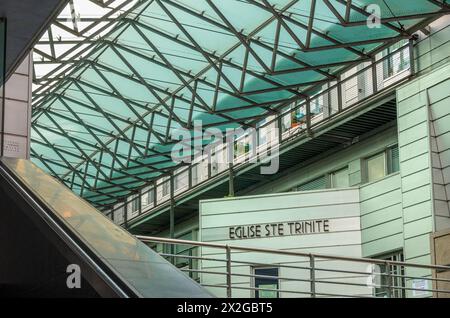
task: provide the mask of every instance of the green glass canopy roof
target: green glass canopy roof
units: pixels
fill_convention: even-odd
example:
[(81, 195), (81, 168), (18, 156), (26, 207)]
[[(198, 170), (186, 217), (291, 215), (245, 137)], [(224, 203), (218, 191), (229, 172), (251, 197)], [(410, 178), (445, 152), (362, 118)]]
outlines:
[[(159, 0), (127, 1), (73, 0), (36, 46), (35, 55), (36, 78), (33, 99), (32, 130), (32, 158), (35, 163), (58, 178), (73, 190), (96, 205), (111, 204), (177, 167), (169, 155), (175, 142), (170, 139), (171, 131), (181, 127), (191, 129), (195, 120), (202, 120), (203, 128), (216, 127), (222, 129), (241, 126), (249, 127), (293, 102), (311, 95), (345, 69), (362, 61), (372, 60), (376, 52), (402, 39), (410, 38), (414, 32), (448, 11), (446, 1), (432, 0)], [(380, 27), (367, 27), (372, 12), (374, 3), (381, 12)]]

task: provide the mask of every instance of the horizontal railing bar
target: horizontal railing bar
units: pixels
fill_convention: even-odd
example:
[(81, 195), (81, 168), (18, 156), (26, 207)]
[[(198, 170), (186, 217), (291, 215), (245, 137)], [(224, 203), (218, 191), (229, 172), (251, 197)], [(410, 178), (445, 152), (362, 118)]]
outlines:
[[(257, 278), (262, 278), (275, 279), (283, 281), (294, 281), (311, 282), (311, 279), (304, 279), (288, 277), (280, 276), (261, 275), (249, 274), (233, 273), (232, 276), (246, 277)], [(400, 286), (385, 285), (375, 284), (370, 285), (366, 284), (350, 283), (345, 282), (331, 281), (320, 279), (315, 280), (316, 283), (333, 284), (345, 285), (358, 286), (365, 286), (373, 288), (381, 288), (388, 287), (396, 289), (405, 289)], [(215, 274), (228, 275), (224, 272), (217, 272), (201, 270), (191, 269), (182, 269), (182, 271), (200, 273)], [(389, 275), (385, 273), (374, 273), (373, 275), (383, 276), (387, 276), (401, 278), (406, 278), (406, 276), (396, 275)], [(334, 279), (363, 278), (360, 276), (355, 276), (353, 277), (337, 277)], [(412, 279), (427, 279), (424, 277), (409, 277)], [(443, 280), (439, 279), (432, 279), (438, 281), (448, 282), (450, 280), (446, 279)], [(369, 276), (372, 274), (365, 273), (365, 276)], [(446, 292), (445, 290), (442, 292)]]
[[(241, 261), (233, 260), (232, 263), (247, 265), (260, 266), (273, 266), (275, 265), (286, 268), (298, 269), (302, 269), (309, 270), (310, 268), (311, 267), (306, 267), (290, 265), (286, 265), (281, 263), (263, 263), (257, 262)], [(201, 260), (206, 260), (219, 261), (226, 262), (226, 259), (206, 258), (199, 257), (183, 256), (179, 256), (179, 258), (191, 258)], [(166, 257), (173, 257), (177, 256), (173, 254), (168, 254), (164, 253), (166, 254), (161, 254), (159, 255), (164, 255)], [(217, 266), (209, 266), (212, 267), (219, 267)]]
[(398, 286), (394, 288), (396, 289), (405, 290), (415, 291), (419, 291), (424, 292), (422, 291), (429, 292), (447, 293), (449, 293), (450, 295), (450, 290), (444, 289), (445, 290), (428, 289), (420, 289), (408, 287)]
[(233, 289), (251, 290), (256, 291), (272, 291), (289, 293), (304, 294), (311, 295), (311, 292), (301, 291), (295, 291), (280, 289), (271, 289), (265, 288), (253, 287), (237, 286), (233, 285), (232, 288)]
[(185, 272), (200, 273), (208, 274), (219, 275), (228, 275), (226, 274), (228, 273), (224, 272), (206, 271), (194, 269), (188, 268), (181, 268), (180, 270)]
[[(400, 286), (394, 285), (395, 286), (389, 285), (374, 284), (370, 285), (366, 284), (353, 283), (334, 281), (325, 280), (321, 279), (316, 279), (315, 283), (336, 285), (357, 286), (371, 288), (390, 288), (393, 290), (407, 290), (418, 291), (431, 292), (450, 293), (450, 290), (430, 289), (418, 289)], [(233, 273), (232, 276), (244, 277), (257, 278), (262, 278), (278, 280), (283, 281), (290, 281), (311, 282), (311, 279), (304, 279), (288, 277), (280, 276), (261, 275), (247, 274)], [(182, 271), (203, 274), (221, 275), (225, 276), (228, 273), (222, 272), (209, 271), (203, 270), (189, 269), (183, 268)], [(390, 275), (393, 277), (405, 278), (405, 276), (397, 275)], [(388, 274), (382, 273), (374, 273), (374, 275), (386, 275)], [(426, 277), (410, 277), (414, 279), (423, 278), (427, 279)], [(339, 277), (338, 279), (347, 279), (350, 277)]]
[[(387, 264), (401, 266), (431, 269), (435, 269), (450, 270), (450, 266), (434, 265), (428, 265), (412, 263), (408, 263), (397, 261), (389, 261), (376, 259), (362, 258), (358, 258), (343, 256), (328, 255), (324, 254), (307, 253), (261, 248), (244, 247), (240, 246), (229, 245), (228, 247), (233, 250), (238, 250), (242, 251), (255, 252), (284, 255), (288, 255), (306, 257), (314, 257), (320, 259), (325, 259), (340, 260), (344, 261), (374, 264)], [(184, 240), (165, 238), (138, 235), (135, 237), (143, 242), (157, 242), (196, 246), (216, 248), (226, 250), (227, 246), (222, 244)]]
[(226, 262), (226, 260), (225, 259), (211, 258), (205, 258), (197, 256), (184, 256), (164, 253), (163, 255), (162, 253), (158, 255), (160, 255), (164, 257), (172, 257), (179, 258), (184, 259), (182, 258), (197, 260), (202, 260), (215, 261)]

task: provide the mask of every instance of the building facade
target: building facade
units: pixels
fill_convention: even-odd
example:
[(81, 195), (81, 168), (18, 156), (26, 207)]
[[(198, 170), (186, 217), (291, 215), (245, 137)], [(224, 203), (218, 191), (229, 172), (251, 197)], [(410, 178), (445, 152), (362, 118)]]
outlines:
[[(342, 101), (340, 106), (338, 94), (332, 89), (316, 98), (318, 110), (312, 117), (312, 123), (324, 121), (333, 114), (335, 108), (364, 104), (348, 118), (336, 120), (328, 131), (327, 141), (341, 138), (336, 147), (329, 146), (312, 154), (307, 154), (284, 168), (281, 154), (281, 171), (270, 177), (259, 177), (254, 173), (233, 172), (232, 187), (236, 193), (230, 197), (227, 182), (206, 182), (225, 173), (229, 177), (228, 167), (204, 161), (195, 171), (183, 171), (173, 177), (162, 178), (157, 185), (135, 196), (126, 204), (118, 204), (108, 215), (120, 223), (125, 223), (132, 232), (233, 245), (291, 250), (355, 257), (362, 257), (430, 264), (432, 259), (430, 237), (433, 233), (450, 228), (449, 192), (450, 166), (447, 158), (450, 150), (450, 113), (448, 106), (450, 99), (450, 77), (449, 52), (450, 29), (448, 17), (444, 17), (429, 26), (427, 34), (421, 32), (411, 48), (407, 41), (379, 54), (379, 62), (367, 72), (364, 64), (345, 73), (341, 79)], [(280, 120), (282, 139), (280, 149), (305, 124), (301, 121), (303, 108), (295, 107)], [(312, 152), (304, 144), (314, 141), (321, 132), (318, 128), (313, 137), (291, 148), (297, 153)], [(406, 275), (431, 278), (432, 273), (428, 269), (408, 269)], [(376, 291), (364, 289), (348, 291), (355, 295), (369, 295)], [(267, 269), (283, 276), (287, 272), (277, 273), (281, 260), (273, 258), (274, 267)], [(310, 223), (318, 222), (323, 225), (327, 221), (327, 230), (319, 229), (311, 230)], [(215, 281), (214, 275), (202, 275), (202, 282), (207, 284)], [(407, 288), (424, 282), (407, 280), (400, 283)], [(173, 227), (164, 229), (172, 212), (175, 216)], [(256, 284), (248, 278), (243, 278), (235, 284)], [(217, 255), (204, 248), (199, 252), (202, 256)], [(237, 291), (238, 296), (253, 296), (247, 291)], [(251, 265), (239, 269), (251, 275)], [(203, 268), (210, 269), (215, 266), (203, 261)], [(278, 232), (270, 226), (279, 224), (282, 229)], [(405, 289), (401, 295), (413, 295)], [(368, 277), (363, 275), (359, 279), (365, 281)], [(425, 290), (432, 287), (426, 282)], [(432, 295), (424, 292), (421, 296)]]

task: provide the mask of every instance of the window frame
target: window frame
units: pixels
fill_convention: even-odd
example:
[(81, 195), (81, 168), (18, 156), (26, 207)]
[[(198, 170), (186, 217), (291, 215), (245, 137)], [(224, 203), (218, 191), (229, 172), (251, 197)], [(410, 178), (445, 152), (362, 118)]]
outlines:
[(349, 167), (347, 164), (346, 166), (339, 169), (336, 169), (329, 173), (329, 188), (334, 189), (343, 189), (341, 188), (337, 188), (333, 183), (335, 179), (335, 175), (340, 172), (343, 172), (344, 170), (347, 172), (347, 176), (348, 186), (342, 188), (345, 188), (350, 187), (349, 172), (348, 174), (349, 168)]
[[(273, 298), (280, 298), (280, 292), (277, 290), (280, 290), (280, 267), (276, 266), (252, 266), (251, 268), (251, 272), (253, 276), (252, 279), (252, 287), (255, 288), (261, 288), (257, 286), (257, 279), (261, 279), (263, 280), (264, 278), (260, 278), (254, 277), (257, 275), (256, 271), (259, 270), (267, 270), (276, 269), (276, 275), (277, 279), (271, 278), (266, 278), (268, 280), (276, 280), (276, 287), (277, 291), (275, 291), (276, 295), (277, 296)], [(253, 298), (261, 298), (259, 295), (259, 290), (254, 289), (253, 292)], [(263, 274), (258, 274), (261, 275), (265, 275)]]
[[(404, 287), (406, 287), (405, 270), (404, 266), (396, 265), (391, 265), (390, 271), (391, 275), (391, 286), (400, 287), (392, 290), (391, 298), (406, 298), (406, 293)], [(373, 258), (381, 260), (390, 261), (397, 261), (404, 262), (404, 253), (403, 249), (399, 249), (386, 253), (375, 256)], [(373, 296), (377, 297), (386, 293), (387, 293), (386, 288), (373, 286)], [(385, 285), (386, 276), (380, 276), (380, 285)], [(386, 269), (385, 267), (382, 267), (382, 272), (385, 273)]]
[[(387, 172), (387, 160), (386, 149), (384, 150), (376, 153), (365, 158), (364, 159), (364, 179), (366, 183), (369, 183), (377, 181), (382, 179), (388, 175)], [(383, 157), (383, 171), (384, 175), (381, 177), (377, 179), (373, 180), (369, 180), (369, 161), (381, 155), (382, 155)]]
[[(394, 170), (393, 165), (394, 161), (393, 160), (393, 149), (396, 148), (398, 149), (398, 143), (386, 147), (383, 151), (381, 151), (377, 152), (371, 155), (364, 158), (364, 166), (363, 164), (364, 169), (364, 173), (363, 177), (364, 183), (368, 183), (375, 182), (384, 178), (401, 170), (398, 166), (398, 170)], [(378, 156), (380, 155), (383, 154), (384, 158), (384, 176), (380, 178), (373, 180), (369, 180), (369, 169), (368, 164), (369, 160)], [(400, 163), (399, 161), (398, 164)]]
[(165, 179), (164, 177), (162, 184), (161, 183), (162, 189), (162, 197), (167, 197), (165, 196), (170, 195), (170, 177), (166, 177)]

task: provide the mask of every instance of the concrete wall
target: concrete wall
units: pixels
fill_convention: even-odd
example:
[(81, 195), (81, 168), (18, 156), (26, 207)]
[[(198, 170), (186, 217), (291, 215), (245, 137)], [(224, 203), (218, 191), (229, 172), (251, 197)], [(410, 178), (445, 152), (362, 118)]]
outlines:
[(366, 257), (371, 257), (388, 253), (392, 251), (403, 249), (403, 227), (401, 197), (400, 177), (399, 173), (395, 173), (384, 178), (364, 185), (360, 188), (361, 210), (362, 240), (362, 254)]
[[(200, 202), (200, 241), (251, 247), (279, 249), (287, 251), (308, 252), (356, 257), (361, 257), (361, 244), (359, 192), (357, 188), (347, 188), (349, 189), (300, 192), (207, 200)], [(302, 257), (250, 252), (234, 251), (231, 260), (255, 263), (277, 264), (280, 268), (279, 277), (294, 277), (298, 279), (309, 279), (309, 270), (295, 268), (291, 266), (309, 266), (309, 259)], [(329, 232), (323, 232), (293, 235), (286, 223), (290, 222), (329, 219)], [(317, 293), (325, 293), (349, 295), (371, 295), (372, 291), (369, 287), (348, 286), (332, 284), (317, 284), (316, 289)], [(263, 229), (260, 238), (231, 239), (229, 234), (230, 226), (260, 224)], [(317, 271), (316, 275), (317, 279), (352, 282), (363, 284), (367, 282), (368, 275), (360, 275), (331, 272)], [(363, 272), (367, 270), (367, 264), (343, 262), (344, 261), (317, 260), (317, 267), (332, 269), (345, 269)], [(280, 280), (280, 289), (284, 290), (310, 292), (309, 282), (303, 282)], [(202, 261), (202, 270), (225, 272), (224, 263), (215, 261)], [(283, 235), (264, 235), (264, 224), (283, 224)], [(224, 282), (224, 276), (209, 274), (202, 274), (202, 284), (216, 284)], [(224, 259), (224, 252), (216, 249), (202, 248), (202, 257)], [(234, 286), (247, 287), (251, 285), (251, 278), (235, 276), (232, 281)], [(232, 273), (252, 274), (250, 265), (233, 264)], [(235, 288), (233, 292), (233, 297), (250, 297), (253, 292)], [(302, 296), (291, 292), (283, 292), (280, 297), (297, 297)], [(225, 289), (211, 288), (214, 293), (224, 296)]]
[[(448, 201), (446, 183), (450, 175), (445, 163), (445, 152), (449, 144), (448, 135), (446, 134), (450, 121), (447, 116), (448, 108), (442, 105), (448, 103), (450, 71), (450, 64), (418, 78), (400, 88), (397, 93), (398, 111), (398, 126), (400, 157), (401, 185), (401, 194), (403, 214), (405, 261), (430, 264), (431, 260), (430, 253), (430, 234), (438, 228), (445, 228), (449, 226)], [(407, 271), (408, 275), (430, 276), (431, 272), (424, 270)]]
[[(450, 158), (450, 82), (449, 75), (446, 74), (447, 78), (444, 78), (443, 81), (428, 89), (426, 92), (430, 118), (431, 153), (432, 175), (433, 182), (435, 229), (437, 231), (450, 228)], [(450, 66), (445, 69), (449, 70)]]
[(29, 54), (7, 81), (5, 87), (5, 92), (4, 135), (4, 142), (3, 149), (5, 157), (24, 158), (28, 159), (30, 156), (30, 138), (31, 116), (31, 103), (32, 81), (32, 58)]

